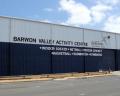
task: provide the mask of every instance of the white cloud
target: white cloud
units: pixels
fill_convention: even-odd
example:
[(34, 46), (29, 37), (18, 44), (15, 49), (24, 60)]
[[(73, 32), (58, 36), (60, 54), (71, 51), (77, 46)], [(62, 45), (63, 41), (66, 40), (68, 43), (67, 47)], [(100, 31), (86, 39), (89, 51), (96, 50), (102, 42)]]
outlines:
[(66, 11), (69, 15), (69, 16), (66, 22), (64, 22), (71, 25), (75, 25), (86, 24), (90, 23), (92, 19), (90, 15), (90, 11), (86, 6), (81, 3), (78, 3), (73, 0), (60, 0), (60, 10)]
[(52, 23), (53, 22), (47, 19), (43, 19), (45, 20), (40, 20), (40, 21), (48, 23)]
[(116, 5), (120, 3), (120, 0), (97, 0), (97, 2), (104, 4), (111, 5), (112, 6)]
[(92, 23), (92, 24), (96, 23), (100, 23), (107, 15), (107, 11), (113, 10), (112, 9), (112, 7), (108, 5), (103, 4), (100, 2), (96, 2), (96, 5), (93, 6), (89, 8), (85, 5), (80, 2), (79, 3), (74, 0), (60, 0), (60, 7), (59, 9), (68, 13), (69, 16), (68, 19), (63, 23), (78, 26), (86, 24), (88, 24)]
[(51, 12), (54, 10), (51, 8), (45, 8), (44, 11)]
[(104, 30), (112, 32), (120, 33), (120, 16), (110, 16), (104, 26)]
[(110, 6), (105, 5), (100, 3), (99, 3), (91, 8), (91, 12), (92, 18), (94, 23), (99, 23), (100, 22), (106, 17), (107, 11), (112, 10), (112, 7)]
[(66, 21), (62, 22), (62, 24), (68, 25), (81, 26), (85, 25), (89, 25), (94, 24), (92, 25), (98, 26), (100, 24), (104, 24), (99, 26), (103, 26), (103, 29), (106, 31), (115, 32), (120, 33), (120, 16), (112, 16), (114, 13), (114, 11), (116, 7), (119, 8), (118, 5), (119, 3), (120, 5), (120, 0), (96, 0), (94, 4), (94, 5), (89, 6), (89, 7), (86, 5), (80, 2), (76, 2), (76, 0), (60, 0), (60, 8), (58, 8), (62, 11), (64, 11), (69, 15)]

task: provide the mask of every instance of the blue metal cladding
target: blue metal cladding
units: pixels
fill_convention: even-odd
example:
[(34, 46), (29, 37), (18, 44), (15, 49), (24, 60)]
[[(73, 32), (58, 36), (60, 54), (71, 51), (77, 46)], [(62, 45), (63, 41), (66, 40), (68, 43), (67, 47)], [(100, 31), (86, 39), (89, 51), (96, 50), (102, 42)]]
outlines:
[[(15, 18), (3, 17), (0, 16), (0, 27), (1, 31), (0, 40), (0, 76), (11, 75), (17, 75), (38, 74), (60, 73), (77, 72), (93, 72), (101, 70), (105, 71), (112, 70), (112, 71), (116, 70), (120, 70), (120, 50), (115, 49), (119, 48), (120, 46), (119, 47), (120, 34), (105, 32), (104, 32), (81, 28), (77, 28), (52, 24), (45, 23), (19, 19)], [(102, 52), (102, 55), (95, 55), (95, 54), (101, 54), (101, 52)], [(55, 46), (56, 47), (58, 47), (58, 51), (57, 48), (55, 50)], [(99, 49), (103, 51), (101, 51), (99, 52)], [(66, 54), (62, 54), (62, 52), (64, 53)], [(41, 48), (44, 47), (43, 49)], [(49, 47), (48, 49), (46, 48)], [(87, 51), (88, 48), (89, 50)], [(98, 48), (98, 53), (97, 51)], [(96, 49), (96, 53), (95, 52)]]
[(0, 76), (10, 75), (9, 74), (9, 43), (6, 43), (0, 42)]
[(81, 56), (52, 56), (52, 65), (53, 69), (52, 67), (53, 73), (61, 73), (76, 72), (84, 72), (83, 57)]
[(39, 45), (25, 44), (13, 44), (15, 43), (11, 44), (11, 63), (10, 61), (11, 65), (11, 75), (17, 75), (32, 74), (47, 74), (51, 72), (51, 64), (50, 66), (51, 60), (51, 55), (50, 51), (43, 51), (41, 52), (39, 48), (40, 47)]
[(102, 58), (103, 57), (96, 56), (98, 57), (94, 56), (86, 56), (85, 59), (85, 72), (95, 72), (101, 70)]
[(93, 72), (102, 70), (105, 71), (111, 70), (114, 71), (116, 67), (115, 54), (115, 50), (105, 49), (103, 49), (102, 55), (104, 56), (86, 56), (85, 59), (85, 72)]
[(115, 57), (116, 57), (115, 54), (115, 50), (105, 49), (103, 50), (103, 54), (102, 61), (103, 59), (102, 68), (104, 71), (110, 70), (114, 71), (115, 69), (115, 64), (116, 66), (115, 62), (116, 64)]
[[(101, 55), (103, 54), (102, 50), (97, 48), (91, 48), (92, 51), (94, 50), (98, 51), (96, 50), (101, 50), (100, 52), (101, 54), (100, 56), (92, 55), (94, 56), (88, 55), (90, 56), (85, 56), (84, 59), (84, 64), (85, 72), (95, 72), (101, 70), (102, 58), (102, 56)], [(90, 51), (89, 53), (91, 53)], [(87, 48), (86, 47), (86, 49), (87, 49)], [(93, 53), (94, 53), (95, 52), (93, 52)]]
[[(84, 71), (83, 56), (79, 56), (67, 55), (52, 55), (52, 59), (51, 57), (52, 61), (52, 72), (55, 73), (61, 73), (76, 72), (84, 72)], [(69, 51), (65, 51), (71, 54), (73, 52)], [(73, 47), (65, 47), (68, 48), (75, 48)], [(63, 46), (62, 48), (64, 48)]]
[(71, 58), (71, 72), (84, 72), (84, 56), (74, 56), (72, 57)]
[[(103, 56), (82, 56), (64, 55), (54, 55), (50, 54), (53, 52), (50, 50), (40, 50), (40, 47), (43, 46), (51, 46), (49, 45), (41, 45), (29, 44), (11, 43), (0, 43), (0, 76), (11, 75), (19, 75), (38, 74), (42, 74), (55, 73), (59, 73), (78, 72), (93, 72), (101, 70), (106, 71), (111, 70), (113, 71), (117, 69), (120, 70), (120, 50), (104, 49), (103, 48), (102, 55)], [(67, 51), (70, 52), (72, 51)], [(61, 47), (63, 47), (62, 45)]]
[(116, 63), (117, 68), (116, 66), (117, 70), (120, 70), (120, 50), (117, 50), (116, 55), (116, 61), (117, 65)]

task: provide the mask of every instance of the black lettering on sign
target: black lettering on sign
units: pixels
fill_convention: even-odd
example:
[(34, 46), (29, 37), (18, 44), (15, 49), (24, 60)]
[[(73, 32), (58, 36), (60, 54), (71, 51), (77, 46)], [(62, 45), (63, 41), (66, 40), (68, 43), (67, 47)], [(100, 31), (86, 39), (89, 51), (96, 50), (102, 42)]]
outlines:
[(89, 45), (85, 42), (74, 42), (74, 45), (77, 46), (87, 46)]
[(72, 41), (68, 41), (58, 40), (56, 42), (57, 45), (73, 45), (73, 42)]
[(46, 39), (39, 39), (39, 43), (42, 44), (54, 44), (54, 40)]
[(36, 38), (32, 38), (20, 37), (13, 37), (13, 41), (20, 42), (31, 42), (36, 43)]
[(22, 37), (18, 37), (14, 36), (13, 39), (13, 41), (18, 42), (28, 43), (26, 42), (30, 43), (28, 42), (36, 43), (36, 42), (40, 44), (44, 44), (49, 45), (47, 44), (52, 45), (59, 45), (70, 46), (83, 47), (88, 46), (88, 43), (84, 42), (68, 41), (61, 40), (57, 40), (48, 39), (40, 38), (34, 38)]

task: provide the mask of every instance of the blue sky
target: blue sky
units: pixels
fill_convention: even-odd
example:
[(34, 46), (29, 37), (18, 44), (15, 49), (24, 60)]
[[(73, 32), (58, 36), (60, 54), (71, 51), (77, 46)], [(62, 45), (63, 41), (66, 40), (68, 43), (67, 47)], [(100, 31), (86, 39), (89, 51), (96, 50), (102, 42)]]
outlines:
[(111, 31), (119, 33), (120, 27), (120, 11), (119, 13), (120, 7), (120, 0), (0, 0), (0, 15), (3, 16), (9, 16), (21, 18), (32, 19), (37, 20), (54, 23), (69, 25), (94, 29), (109, 31)]

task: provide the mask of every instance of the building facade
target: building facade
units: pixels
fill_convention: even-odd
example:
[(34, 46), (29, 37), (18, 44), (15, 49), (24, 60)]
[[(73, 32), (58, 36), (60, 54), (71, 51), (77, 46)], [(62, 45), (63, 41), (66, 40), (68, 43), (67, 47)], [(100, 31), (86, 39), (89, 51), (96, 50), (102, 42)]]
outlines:
[(64, 73), (73, 72), (90, 72), (103, 71), (107, 71), (111, 70), (112, 71), (119, 70), (120, 68), (120, 34), (101, 31), (68, 26), (47, 23), (36, 21), (21, 19), (8, 17), (4, 17), (0, 16), (0, 75), (18, 75), (39, 74)]

